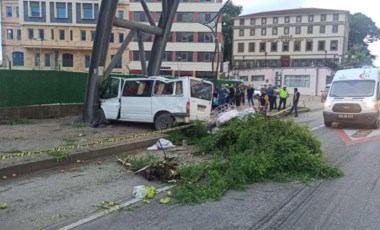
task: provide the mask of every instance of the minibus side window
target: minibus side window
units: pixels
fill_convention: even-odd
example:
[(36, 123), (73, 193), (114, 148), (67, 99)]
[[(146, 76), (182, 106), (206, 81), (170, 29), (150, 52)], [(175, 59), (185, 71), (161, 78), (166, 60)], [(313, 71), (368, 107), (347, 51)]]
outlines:
[(175, 87), (174, 84), (174, 82), (165, 83), (160, 81), (156, 81), (156, 83), (154, 89), (154, 95), (173, 95)]
[(119, 92), (119, 84), (120, 80), (119, 79), (115, 79), (111, 78), (110, 80), (106, 82), (105, 86), (101, 89), (101, 98), (107, 99), (117, 97)]
[(183, 86), (182, 81), (178, 81), (177, 83), (176, 81), (175, 90), (175, 95), (182, 95), (183, 93)]
[(211, 101), (212, 97), (212, 84), (211, 84), (204, 82), (199, 81), (191, 80), (191, 97), (207, 100)]
[(123, 91), (123, 96), (142, 97), (146, 97), (151, 96), (151, 89), (152, 81), (126, 81)]

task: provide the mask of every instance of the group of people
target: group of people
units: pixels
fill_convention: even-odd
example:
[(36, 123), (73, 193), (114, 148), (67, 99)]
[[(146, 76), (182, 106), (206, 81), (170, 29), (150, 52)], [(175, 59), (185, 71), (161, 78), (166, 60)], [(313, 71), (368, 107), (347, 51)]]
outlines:
[[(254, 102), (255, 90), (251, 84), (247, 87), (243, 85), (223, 85), (218, 88), (214, 94), (213, 108), (226, 103), (235, 105), (240, 106), (245, 104), (245, 95), (247, 95), (248, 106), (254, 106)], [(283, 86), (278, 89), (273, 86), (270, 83), (267, 88), (263, 87), (260, 91), (261, 93), (258, 99), (258, 108), (263, 111), (271, 111), (275, 109), (279, 111), (284, 110), (286, 106), (287, 101), (289, 94), (286, 85)], [(298, 106), (300, 95), (298, 88), (294, 88), (293, 100), (292, 101), (292, 106), (290, 110), (287, 114), (290, 115), (294, 112), (296, 117), (298, 117)], [(277, 97), (279, 97), (279, 103), (277, 108)]]

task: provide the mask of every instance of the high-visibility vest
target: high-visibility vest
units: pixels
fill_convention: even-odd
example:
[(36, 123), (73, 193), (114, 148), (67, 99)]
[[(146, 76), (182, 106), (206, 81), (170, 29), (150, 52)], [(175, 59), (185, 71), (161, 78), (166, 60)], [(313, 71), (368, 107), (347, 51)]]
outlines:
[(288, 96), (288, 91), (283, 89), (282, 87), (279, 91), (279, 94), (280, 98), (287, 98)]

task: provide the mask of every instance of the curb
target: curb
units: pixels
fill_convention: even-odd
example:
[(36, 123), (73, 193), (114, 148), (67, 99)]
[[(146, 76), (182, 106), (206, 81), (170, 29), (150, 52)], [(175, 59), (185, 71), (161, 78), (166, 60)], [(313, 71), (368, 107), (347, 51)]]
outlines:
[(0, 168), (0, 176), (9, 176), (14, 173), (18, 175), (26, 174), (34, 172), (53, 168), (58, 166), (62, 166), (74, 163), (78, 160), (90, 160), (95, 159), (101, 157), (110, 156), (122, 152), (130, 152), (139, 149), (145, 148), (150, 146), (156, 143), (158, 139), (163, 136), (159, 136), (150, 138), (127, 143), (88, 150), (86, 150), (69, 154), (70, 158), (58, 164), (56, 160), (52, 158), (50, 159), (37, 160), (32, 162), (21, 163), (14, 165), (2, 168)]

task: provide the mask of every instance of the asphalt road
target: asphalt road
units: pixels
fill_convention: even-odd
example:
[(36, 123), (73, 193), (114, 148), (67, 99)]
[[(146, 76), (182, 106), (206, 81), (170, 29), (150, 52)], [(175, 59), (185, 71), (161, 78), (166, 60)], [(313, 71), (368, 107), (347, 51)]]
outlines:
[(85, 221), (104, 210), (95, 207), (101, 200), (112, 200), (122, 203), (132, 199), (131, 192), (133, 185), (148, 183), (142, 178), (128, 175), (123, 171), (115, 169), (115, 163), (110, 159), (99, 165), (92, 161), (78, 166), (77, 171), (71, 171), (67, 167), (63, 173), (56, 169), (1, 182), (0, 189), (0, 202), (7, 201), (10, 205), (10, 209), (0, 210), (0, 229), (58, 229), (79, 221), (83, 221), (75, 229), (270, 229), (380, 229), (380, 188), (377, 182), (380, 174), (380, 142), (376, 132), (372, 132), (368, 138), (359, 142), (353, 138), (351, 142), (347, 139), (357, 130), (344, 130), (340, 128), (329, 128), (321, 127), (322, 123), (321, 111), (299, 115), (298, 121), (313, 128), (316, 135), (320, 137), (325, 152), (330, 162), (339, 165), (345, 173), (345, 177), (335, 180), (315, 181), (307, 185), (298, 183), (286, 184), (269, 183), (252, 185), (244, 192), (230, 191), (221, 201), (192, 205), (162, 205), (156, 200), (148, 204), (137, 202), (130, 207), (122, 209), (88, 222)]

